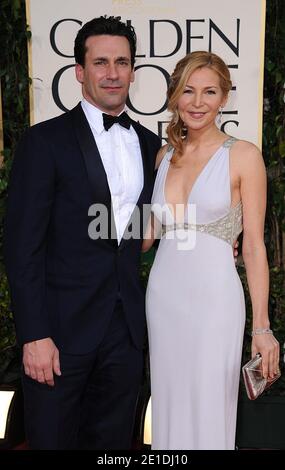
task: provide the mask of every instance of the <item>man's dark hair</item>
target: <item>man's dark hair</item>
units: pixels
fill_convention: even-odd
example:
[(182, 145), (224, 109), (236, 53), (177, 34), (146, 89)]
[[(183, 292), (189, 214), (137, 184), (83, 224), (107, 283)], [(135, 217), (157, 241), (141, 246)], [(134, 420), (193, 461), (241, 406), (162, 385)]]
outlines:
[(107, 17), (107, 15), (95, 18), (84, 24), (77, 34), (74, 45), (74, 51), (75, 61), (83, 67), (85, 63), (86, 43), (87, 38), (91, 36), (101, 35), (124, 36), (128, 41), (130, 46), (131, 58), (131, 64), (133, 68), (135, 62), (136, 46), (137, 39), (135, 31), (133, 27), (120, 21), (122, 17), (112, 17), (114, 16)]

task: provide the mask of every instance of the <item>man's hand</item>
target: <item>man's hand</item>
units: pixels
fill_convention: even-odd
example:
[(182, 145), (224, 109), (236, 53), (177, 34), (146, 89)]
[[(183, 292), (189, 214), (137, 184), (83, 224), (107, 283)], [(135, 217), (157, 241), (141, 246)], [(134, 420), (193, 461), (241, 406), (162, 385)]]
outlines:
[(35, 380), (41, 383), (45, 383), (51, 386), (54, 386), (54, 380), (53, 373), (59, 376), (61, 375), (59, 357), (59, 352), (52, 339), (50, 338), (43, 338), (45, 339), (38, 340), (24, 344), (23, 349), (23, 362), (25, 374)]
[(239, 243), (240, 242), (236, 241), (233, 248), (233, 251), (235, 263), (237, 263), (237, 259), (239, 252), (238, 254), (238, 249)]

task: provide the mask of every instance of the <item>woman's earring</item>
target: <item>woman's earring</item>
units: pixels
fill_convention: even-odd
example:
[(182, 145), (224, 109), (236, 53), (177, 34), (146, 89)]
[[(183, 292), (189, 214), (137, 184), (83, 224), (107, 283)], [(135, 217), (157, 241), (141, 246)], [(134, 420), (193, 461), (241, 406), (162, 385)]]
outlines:
[(221, 125), (222, 120), (223, 108), (224, 107), (220, 106), (218, 114), (218, 118), (217, 121), (218, 125)]

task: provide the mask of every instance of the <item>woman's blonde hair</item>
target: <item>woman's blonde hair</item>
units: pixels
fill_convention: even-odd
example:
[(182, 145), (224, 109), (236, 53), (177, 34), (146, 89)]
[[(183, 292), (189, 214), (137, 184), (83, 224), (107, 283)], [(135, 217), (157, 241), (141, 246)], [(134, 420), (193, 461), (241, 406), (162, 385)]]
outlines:
[(213, 53), (205, 51), (195, 51), (187, 55), (178, 62), (170, 79), (167, 96), (168, 96), (168, 109), (172, 114), (171, 120), (167, 128), (168, 140), (170, 145), (174, 147), (176, 157), (181, 156), (183, 149), (183, 138), (185, 137), (184, 124), (179, 115), (177, 107), (178, 107), (178, 101), (185, 89), (185, 87), (190, 76), (193, 72), (204, 67), (207, 67), (213, 70), (218, 74), (220, 81), (220, 85), (224, 96), (227, 96), (232, 87), (232, 84), (229, 69), (223, 60), (217, 55)]

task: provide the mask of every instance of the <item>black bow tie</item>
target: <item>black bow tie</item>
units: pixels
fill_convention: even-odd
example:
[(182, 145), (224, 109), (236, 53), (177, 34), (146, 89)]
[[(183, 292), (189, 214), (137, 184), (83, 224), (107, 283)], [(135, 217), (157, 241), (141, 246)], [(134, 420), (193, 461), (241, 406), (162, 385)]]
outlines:
[(105, 130), (108, 131), (111, 127), (113, 124), (118, 123), (122, 126), (128, 129), (129, 129), (131, 124), (130, 117), (126, 114), (128, 113), (124, 112), (118, 116), (115, 116), (103, 113), (103, 122)]

